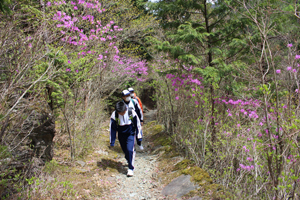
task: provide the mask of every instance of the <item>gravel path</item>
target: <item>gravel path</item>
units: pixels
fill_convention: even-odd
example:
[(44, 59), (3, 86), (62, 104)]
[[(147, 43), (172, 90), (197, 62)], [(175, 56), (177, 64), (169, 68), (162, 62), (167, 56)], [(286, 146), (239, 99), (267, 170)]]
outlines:
[(117, 183), (115, 187), (110, 190), (110, 193), (107, 199), (111, 199), (134, 200), (147, 200), (166, 199), (160, 195), (162, 189), (157, 179), (156, 173), (157, 169), (156, 162), (157, 156), (153, 155), (150, 155), (146, 152), (137, 152), (135, 162), (135, 168), (133, 177), (127, 177), (126, 175), (127, 171), (126, 162), (125, 158), (120, 158), (116, 160), (122, 163), (124, 167), (124, 171), (111, 178), (113, 180)]
[[(142, 151), (137, 149), (136, 154), (134, 166), (135, 166), (134, 175), (133, 177), (127, 177), (127, 163), (123, 153), (118, 153), (118, 157), (115, 161), (122, 164), (122, 170), (108, 178), (110, 182), (114, 183), (110, 190), (105, 192), (105, 196), (101, 199), (122, 200), (151, 200), (170, 199), (161, 195), (163, 187), (157, 175), (158, 171), (158, 164), (157, 160), (159, 155), (152, 155), (148, 149), (148, 144), (147, 137), (143, 137), (143, 143), (142, 143), (145, 149)], [(155, 110), (149, 110), (149, 112), (145, 113), (145, 117), (147, 121), (151, 121), (155, 119), (156, 114)]]

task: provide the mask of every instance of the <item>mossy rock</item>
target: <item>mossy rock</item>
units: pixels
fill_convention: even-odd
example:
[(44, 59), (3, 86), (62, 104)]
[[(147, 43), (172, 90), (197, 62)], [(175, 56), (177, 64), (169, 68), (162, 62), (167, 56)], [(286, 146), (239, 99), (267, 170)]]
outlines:
[(163, 155), (161, 155), (165, 158), (171, 158), (175, 157), (180, 156), (180, 154), (176, 149), (175, 147), (171, 145), (166, 145), (164, 151), (165, 151)]
[(152, 126), (157, 123), (157, 121), (151, 121), (144, 125), (145, 128), (153, 127)]
[(219, 184), (211, 184), (204, 186), (204, 188), (205, 192), (209, 192), (210, 191), (214, 192), (218, 191), (223, 190), (223, 186)]
[(174, 171), (186, 169), (189, 167), (187, 166), (191, 166), (194, 162), (188, 159), (185, 159), (181, 161), (175, 165), (174, 170)]
[(153, 127), (153, 133), (156, 134), (162, 132), (164, 130), (164, 126), (159, 124), (154, 126)]
[(146, 129), (149, 131), (146, 131), (152, 135), (155, 135), (159, 133), (160, 133), (165, 129), (163, 125), (160, 124), (149, 126), (146, 127), (150, 127)]
[(199, 167), (196, 166), (182, 170), (182, 173), (187, 175), (188, 174), (192, 176), (192, 181), (196, 182), (197, 183), (201, 186), (202, 186), (213, 183), (212, 182), (212, 180), (208, 173), (204, 170)]
[(154, 143), (158, 145), (165, 146), (171, 145), (171, 138), (164, 134), (159, 135), (161, 136), (155, 138), (154, 141)]

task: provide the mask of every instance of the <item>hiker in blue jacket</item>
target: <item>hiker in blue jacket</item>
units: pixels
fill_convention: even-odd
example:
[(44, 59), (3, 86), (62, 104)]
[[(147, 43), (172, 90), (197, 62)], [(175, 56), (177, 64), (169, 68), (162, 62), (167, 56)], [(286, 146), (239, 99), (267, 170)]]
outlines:
[[(136, 99), (132, 99), (128, 90), (123, 90), (121, 94), (122, 96), (123, 102), (126, 104), (127, 108), (132, 108), (137, 114), (140, 121), (141, 125), (143, 125), (143, 113), (138, 101)], [(142, 138), (136, 138), (137, 140), (137, 144), (140, 150), (142, 150), (144, 149), (141, 143), (142, 143)], [(140, 130), (140, 131), (142, 135), (142, 130)]]
[(131, 108), (127, 108), (126, 104), (122, 101), (117, 102), (117, 103), (115, 107), (116, 110), (112, 113), (110, 123), (110, 146), (114, 147), (116, 136), (117, 131), (118, 133), (118, 139), (120, 143), (122, 149), (125, 155), (125, 157), (128, 163), (128, 170), (127, 175), (128, 177), (133, 176), (134, 164), (135, 153), (134, 146), (136, 135), (140, 139), (142, 138), (141, 131), (141, 124), (136, 112)]

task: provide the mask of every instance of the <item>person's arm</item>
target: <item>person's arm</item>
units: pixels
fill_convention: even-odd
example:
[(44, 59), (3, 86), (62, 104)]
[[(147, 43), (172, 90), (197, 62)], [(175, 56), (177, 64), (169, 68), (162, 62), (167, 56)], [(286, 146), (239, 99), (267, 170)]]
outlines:
[(135, 110), (140, 120), (140, 122), (143, 122), (143, 115), (141, 107), (140, 108), (139, 103), (137, 100), (133, 100), (135, 101)]
[(141, 101), (139, 97), (136, 96), (136, 98), (141, 108), (143, 114), (143, 106)]
[(137, 114), (134, 110), (133, 113), (134, 111), (133, 119), (133, 123), (136, 128), (136, 132), (138, 140), (141, 141), (142, 141), (141, 124), (138, 116), (137, 115)]
[(110, 146), (114, 146), (116, 138), (117, 128), (117, 123), (115, 119), (114, 118), (115, 113), (114, 111), (110, 120)]

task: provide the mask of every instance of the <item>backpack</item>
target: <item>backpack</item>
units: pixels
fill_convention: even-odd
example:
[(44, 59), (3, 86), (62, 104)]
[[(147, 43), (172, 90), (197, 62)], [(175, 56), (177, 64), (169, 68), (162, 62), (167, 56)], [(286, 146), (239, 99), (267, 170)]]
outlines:
[[(128, 114), (131, 121), (132, 121), (133, 123), (132, 109), (134, 108), (128, 107)], [(120, 118), (119, 120), (117, 111), (115, 111), (115, 121), (117, 122), (117, 126), (119, 126), (120, 122)], [(132, 122), (133, 127), (134, 125)]]

